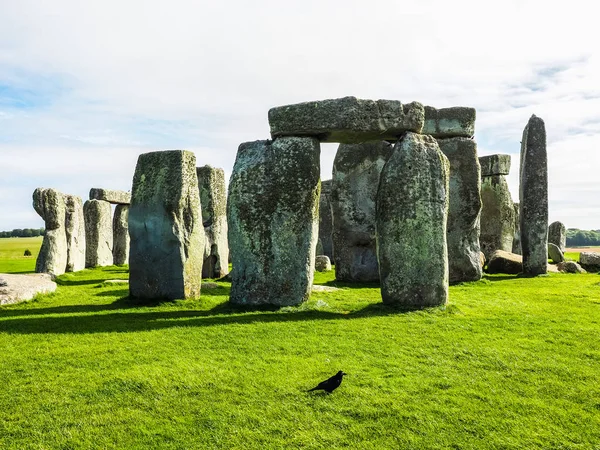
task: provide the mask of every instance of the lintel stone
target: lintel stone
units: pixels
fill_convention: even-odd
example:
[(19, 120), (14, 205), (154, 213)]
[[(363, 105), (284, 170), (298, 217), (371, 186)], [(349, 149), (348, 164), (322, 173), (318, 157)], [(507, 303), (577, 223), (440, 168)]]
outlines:
[(94, 200), (93, 199), (106, 201), (112, 204), (116, 204), (129, 205), (131, 201), (131, 193), (123, 191), (98, 188), (91, 188), (89, 196), (90, 200)]
[(481, 175), (482, 177), (498, 175), (508, 175), (510, 171), (511, 163), (511, 156), (507, 154), (495, 154), (491, 155), (479, 157), (479, 161), (481, 168)]
[(430, 106), (425, 106), (424, 109), (425, 116), (422, 134), (430, 135), (436, 138), (461, 137), (473, 137), (475, 129), (476, 109), (469, 107), (453, 107), (437, 109)]

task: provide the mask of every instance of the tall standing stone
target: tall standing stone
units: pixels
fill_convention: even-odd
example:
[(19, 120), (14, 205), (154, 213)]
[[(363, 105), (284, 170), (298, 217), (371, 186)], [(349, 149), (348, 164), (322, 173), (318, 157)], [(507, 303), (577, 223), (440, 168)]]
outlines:
[(128, 228), (128, 220), (129, 206), (125, 204), (117, 204), (114, 211), (113, 218), (113, 263), (116, 265), (123, 265), (128, 264), (129, 258), (130, 238)]
[(85, 230), (85, 225), (82, 200), (79, 196), (69, 195), (65, 195), (64, 198), (66, 208), (65, 225), (67, 244), (67, 257), (66, 272), (73, 272), (85, 269), (85, 255), (86, 251)]
[(548, 252), (547, 248), (548, 238), (548, 195), (546, 137), (545, 125), (542, 119), (533, 115), (524, 130), (521, 147), (520, 184), (519, 192), (520, 196), (520, 212), (521, 240), (523, 259), (523, 274), (531, 275), (546, 274), (547, 268)]
[(128, 221), (130, 238), (130, 254), (129, 258), (130, 280), (130, 296), (143, 299), (170, 299), (195, 298), (200, 295), (204, 242), (204, 232), (201, 220), (201, 211), (196, 170), (196, 159), (193, 152), (182, 150), (171, 150), (141, 154), (138, 159), (133, 180), (131, 202)]
[(93, 199), (95, 200), (88, 200), (84, 203), (83, 208), (85, 223), (86, 245), (86, 267), (90, 268), (104, 266), (108, 266), (113, 264), (113, 256), (112, 252), (113, 244), (112, 219), (112, 213), (111, 204), (106, 201)]
[(202, 274), (202, 278), (221, 278), (229, 273), (228, 264), (229, 253), (228, 238), (228, 230), (226, 210), (227, 197), (224, 170), (207, 165), (197, 168), (197, 172), (203, 224), (205, 233), (205, 241)]
[(449, 162), (441, 151), (435, 139), (430, 136), (407, 133), (395, 146), (392, 154), (382, 171), (377, 200), (376, 220), (377, 230), (377, 248), (380, 270), (382, 299), (385, 303), (396, 304), (409, 308), (415, 308), (445, 304), (448, 297), (448, 270), (447, 225), (449, 181)]
[(376, 248), (375, 212), (378, 186), (382, 169), (392, 153), (393, 146), (384, 140), (357, 144), (340, 144), (333, 165), (332, 191), (330, 199), (332, 212), (333, 242), (336, 279), (340, 281), (360, 282), (379, 281), (379, 271)]
[(297, 305), (307, 300), (310, 294), (314, 273), (315, 253), (318, 235), (320, 171), (320, 147), (318, 139), (305, 137), (285, 137), (270, 141), (258, 141), (241, 144), (238, 151), (229, 186), (227, 209), (229, 232), (229, 242), (233, 265), (230, 301), (235, 304), (252, 305), (264, 304), (281, 305)]
[(333, 229), (331, 205), (330, 199), (331, 199), (332, 180), (323, 180), (321, 183), (321, 190), (319, 204), (319, 241), (321, 244), (321, 254), (327, 256), (331, 260), (333, 260), (334, 251), (332, 235)]
[(515, 218), (515, 231), (513, 236), (512, 253), (515, 254), (520, 255), (522, 254), (521, 245), (520, 219), (519, 208), (519, 202), (515, 202), (513, 205), (513, 209)]
[(45, 232), (41, 248), (36, 263), (35, 271), (38, 273), (49, 273), (55, 275), (59, 275), (64, 273), (67, 265), (67, 241), (65, 227), (66, 208), (63, 194), (54, 189), (36, 188), (33, 194), (33, 206), (35, 210), (42, 218), (45, 222)]
[(561, 221), (556, 221), (549, 225), (548, 236), (548, 242), (554, 244), (564, 253), (566, 246), (566, 227)]

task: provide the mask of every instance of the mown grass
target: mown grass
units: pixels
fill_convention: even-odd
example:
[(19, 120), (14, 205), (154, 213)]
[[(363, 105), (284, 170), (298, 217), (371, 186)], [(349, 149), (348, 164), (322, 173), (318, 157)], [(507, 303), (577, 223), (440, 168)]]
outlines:
[[(230, 285), (219, 281), (217, 289), (204, 289), (201, 298), (143, 306), (129, 300), (127, 286), (107, 284), (105, 279), (128, 278), (127, 268), (111, 267), (62, 275), (57, 292), (24, 304), (0, 308), (0, 449), (145, 448), (361, 448), (597, 448), (600, 441), (600, 276), (557, 274), (532, 279), (512, 276), (490, 276), (481, 281), (451, 287), (449, 306), (406, 313), (382, 306), (377, 285), (356, 286), (334, 282), (332, 273), (316, 275), (316, 283), (341, 288), (334, 292), (314, 292), (307, 304), (275, 310), (238, 310), (226, 304)], [(330, 395), (305, 391), (339, 370), (349, 373), (339, 389)]]
[[(0, 238), (0, 273), (33, 273), (35, 270), (35, 264), (42, 242), (43, 237), (39, 237), (21, 238)], [(31, 256), (24, 256), (25, 249), (29, 249), (32, 254)]]

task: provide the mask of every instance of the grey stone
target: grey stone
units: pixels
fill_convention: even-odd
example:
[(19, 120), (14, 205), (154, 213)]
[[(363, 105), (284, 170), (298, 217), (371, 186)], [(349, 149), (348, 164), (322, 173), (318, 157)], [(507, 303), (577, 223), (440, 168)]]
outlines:
[(522, 257), (523, 256), (500, 250), (496, 250), (491, 255), (488, 262), (486, 271), (491, 274), (499, 273), (510, 274), (518, 274), (522, 272)]
[(482, 207), (480, 223), (480, 246), (488, 261), (495, 250), (502, 250), (507, 252), (511, 252), (513, 245), (513, 241), (515, 226), (515, 222), (513, 202), (505, 176), (501, 175), (486, 177), (482, 177), (481, 190)]
[(507, 154), (495, 154), (491, 155), (479, 157), (479, 162), (481, 166), (481, 173), (482, 177), (497, 175), (508, 175), (510, 171), (511, 163), (511, 156)]
[(338, 281), (360, 282), (379, 281), (379, 272), (376, 249), (375, 214), (377, 192), (381, 172), (393, 149), (392, 145), (383, 140), (359, 144), (340, 144), (334, 160), (331, 197), (332, 223), (333, 229), (332, 234), (336, 277)]
[(515, 221), (515, 228), (513, 238), (512, 253), (520, 255), (522, 254), (521, 245), (520, 221), (519, 207), (519, 203), (517, 202), (513, 204), (513, 208)]
[(580, 252), (580, 258), (579, 262), (582, 267), (588, 271), (593, 272), (600, 271), (600, 253), (596, 252)]
[(374, 140), (395, 140), (406, 131), (422, 132), (424, 120), (424, 109), (422, 104), (415, 102), (404, 104), (398, 101), (388, 100), (365, 100), (352, 97), (314, 101), (278, 107), (270, 109), (268, 115), (272, 138), (284, 136), (307, 136), (314, 137), (323, 142), (358, 143)]
[(202, 213), (202, 218), (205, 234), (205, 242), (202, 273), (202, 278), (221, 278), (229, 273), (228, 261), (229, 257), (228, 230), (226, 210), (227, 195), (224, 170), (206, 165), (197, 169), (199, 191)]
[(196, 298), (200, 296), (204, 243), (204, 232), (201, 220), (201, 211), (196, 168), (196, 158), (193, 152), (182, 150), (170, 150), (141, 154), (138, 159), (133, 180), (131, 202), (128, 221), (130, 240), (129, 268), (130, 272), (130, 296), (144, 299), (171, 299)]
[(449, 162), (441, 151), (435, 139), (430, 136), (408, 133), (395, 146), (392, 154), (382, 171), (377, 200), (376, 219), (377, 249), (380, 271), (382, 300), (387, 303), (409, 308), (415, 308), (446, 304), (448, 296), (448, 270), (447, 225), (449, 178)]
[(332, 270), (331, 262), (328, 256), (324, 255), (317, 255), (315, 261), (315, 270), (319, 272), (327, 272)]
[(323, 180), (321, 183), (321, 190), (319, 204), (319, 242), (321, 246), (317, 254), (322, 254), (328, 256), (331, 261), (334, 257), (334, 251), (332, 235), (333, 229), (333, 223), (330, 199), (332, 186), (332, 180)]
[(0, 305), (4, 305), (13, 304), (29, 300), (33, 298), (38, 294), (50, 293), (55, 291), (57, 286), (52, 279), (54, 275), (47, 273), (40, 273), (36, 274), (1, 274), (6, 284), (0, 287)]
[(550, 242), (548, 244), (548, 255), (551, 260), (555, 263), (559, 263), (564, 261), (564, 256), (562, 252), (558, 246)]
[(524, 130), (521, 147), (520, 184), (519, 188), (520, 200), (520, 214), (521, 242), (523, 258), (523, 272), (527, 275), (547, 274), (548, 245), (548, 180), (546, 142), (546, 132), (543, 120), (533, 115)]
[(230, 180), (227, 207), (227, 214), (229, 229), (229, 242), (233, 268), (230, 300), (233, 304), (254, 305), (264, 304), (279, 305), (298, 305), (309, 298), (314, 273), (315, 251), (318, 237), (320, 170), (320, 146), (317, 139), (302, 137), (285, 137), (273, 141), (258, 141), (240, 144)]
[(42, 218), (45, 222), (45, 233), (43, 239), (41, 248), (36, 261), (35, 271), (38, 273), (48, 273), (54, 275), (59, 275), (65, 273), (67, 262), (67, 242), (65, 226), (66, 210), (64, 198), (63, 194), (56, 190), (51, 188), (37, 188), (33, 194), (33, 206), (35, 210)]
[(65, 219), (65, 228), (67, 243), (67, 255), (66, 272), (73, 272), (83, 270), (85, 266), (86, 243), (85, 238), (85, 223), (83, 211), (83, 204), (82, 200), (79, 196), (69, 195), (65, 195), (64, 198), (66, 210)]
[(586, 273), (588, 272), (584, 269), (577, 263), (573, 261), (565, 261), (557, 264), (557, 267), (560, 272), (569, 273)]
[(113, 190), (98, 188), (92, 188), (89, 195), (90, 199), (106, 201), (112, 204), (118, 204), (129, 205), (131, 201), (131, 193), (117, 190)]
[(128, 228), (128, 221), (129, 205), (119, 204), (115, 207), (112, 224), (113, 228), (113, 263), (116, 265), (123, 265), (128, 264), (129, 260), (130, 238)]
[(85, 221), (86, 249), (86, 262), (85, 266), (89, 268), (104, 266), (108, 266), (113, 264), (113, 256), (112, 252), (113, 244), (112, 219), (112, 213), (111, 204), (105, 201), (99, 200), (88, 200), (83, 204), (83, 209)]
[(471, 138), (474, 134), (475, 129), (476, 109), (469, 107), (454, 107), (437, 109), (430, 106), (424, 106), (425, 118), (422, 134), (430, 135), (436, 138), (461, 137)]
[(563, 253), (566, 248), (566, 227), (561, 221), (556, 221), (549, 225), (548, 232), (548, 242), (554, 244), (559, 247), (559, 248)]
[(449, 191), (449, 205), (447, 229), (447, 237), (449, 268), (449, 283), (472, 281), (478, 281), (482, 275), (480, 260), (480, 246), (479, 242), (480, 228), (480, 216), (482, 205), (480, 193), (481, 182), (479, 161), (477, 155), (477, 145), (473, 139), (458, 137), (446, 139), (437, 139), (440, 149), (448, 159), (450, 166)]

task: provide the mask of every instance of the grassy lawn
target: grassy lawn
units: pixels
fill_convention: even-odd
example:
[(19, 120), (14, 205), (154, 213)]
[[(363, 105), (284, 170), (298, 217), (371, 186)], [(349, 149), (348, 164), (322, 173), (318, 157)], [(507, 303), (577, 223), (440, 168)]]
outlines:
[[(35, 264), (42, 242), (43, 237), (39, 237), (21, 238), (0, 238), (0, 273), (33, 273), (35, 270)], [(24, 256), (24, 251), (27, 249), (31, 250), (32, 256)]]
[[(450, 303), (447, 307), (404, 313), (382, 306), (377, 285), (352, 286), (334, 282), (333, 273), (316, 275), (316, 283), (342, 288), (334, 292), (314, 292), (308, 304), (276, 310), (234, 310), (226, 304), (230, 284), (220, 282), (217, 289), (204, 289), (200, 300), (140, 306), (127, 299), (128, 286), (107, 284), (106, 279), (128, 278), (126, 267), (110, 267), (62, 275), (57, 292), (24, 304), (0, 308), (0, 449), (242, 448), (247, 449), (284, 448), (364, 449), (433, 448), (600, 448), (600, 275), (557, 274), (531, 279), (500, 275), (450, 288)], [(340, 369), (350, 374), (332, 395), (305, 392)], [(0, 259), (0, 272), (6, 272), (7, 258)]]

